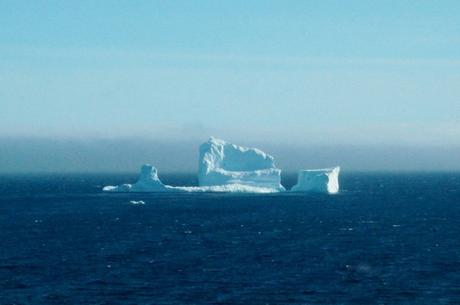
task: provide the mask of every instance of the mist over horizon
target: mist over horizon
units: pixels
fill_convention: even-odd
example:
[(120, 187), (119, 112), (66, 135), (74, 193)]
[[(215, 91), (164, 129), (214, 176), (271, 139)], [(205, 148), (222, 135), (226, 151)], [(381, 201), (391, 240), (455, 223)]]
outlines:
[[(92, 139), (29, 137), (0, 137), (0, 173), (84, 173), (116, 172), (121, 173), (137, 173), (142, 164), (149, 163), (157, 167), (160, 174), (176, 172), (193, 173), (197, 172), (198, 156), (198, 146), (208, 138), (184, 140), (176, 140), (133, 138)], [(460, 146), (423, 145), (347, 144), (334, 145), (328, 144), (306, 144), (289, 142), (281, 144), (265, 141), (243, 141), (233, 143), (258, 148), (273, 156), (277, 165), (285, 172), (295, 172), (300, 169), (321, 168), (339, 165), (343, 171), (460, 171)]]
[(197, 167), (198, 147), (210, 135), (241, 145), (259, 148), (274, 156), (279, 167), (285, 171), (341, 165), (344, 170), (460, 170), (460, 87), (459, 26), (460, 6), (456, 1), (426, 2), (420, 5), (404, 2), (327, 1), (321, 2), (292, 0), (288, 4), (281, 1), (203, 1), (199, 3), (167, 1), (111, 2), (100, 1), (34, 2), (8, 1), (0, 3), (0, 172), (137, 172), (141, 163), (152, 163), (162, 172), (180, 171), (195, 172)]

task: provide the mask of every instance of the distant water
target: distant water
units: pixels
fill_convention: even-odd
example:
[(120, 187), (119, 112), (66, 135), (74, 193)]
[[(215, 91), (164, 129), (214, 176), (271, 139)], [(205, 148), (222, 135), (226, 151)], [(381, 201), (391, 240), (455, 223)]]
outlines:
[[(135, 175), (0, 176), (0, 304), (278, 304), (460, 304), (460, 173), (386, 174), (345, 174), (341, 176), (341, 193), (335, 196), (286, 194), (264, 195), (234, 194), (103, 194), (100, 190), (103, 185), (134, 181)], [(190, 185), (196, 183), (194, 175), (170, 175), (161, 177), (167, 184)], [(295, 182), (295, 176), (286, 176), (284, 183), (288, 187)], [(130, 204), (131, 199), (145, 204)]]

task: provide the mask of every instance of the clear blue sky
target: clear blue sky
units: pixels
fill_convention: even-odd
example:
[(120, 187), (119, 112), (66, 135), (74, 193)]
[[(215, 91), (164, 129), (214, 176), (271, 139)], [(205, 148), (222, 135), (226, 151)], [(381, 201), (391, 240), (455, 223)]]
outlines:
[(460, 1), (60, 1), (0, 1), (0, 136), (38, 136), (42, 137), (111, 138), (137, 136), (151, 138), (204, 139), (211, 134), (235, 141), (346, 144), (460, 145)]

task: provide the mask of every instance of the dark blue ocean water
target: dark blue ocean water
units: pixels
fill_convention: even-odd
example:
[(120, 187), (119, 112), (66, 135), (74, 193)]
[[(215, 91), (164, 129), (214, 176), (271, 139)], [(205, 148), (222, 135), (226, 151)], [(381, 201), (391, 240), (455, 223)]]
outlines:
[[(287, 194), (263, 195), (233, 194), (104, 194), (100, 192), (101, 186), (135, 180), (135, 176), (123, 175), (0, 176), (0, 304), (431, 304), (460, 304), (460, 174), (449, 173), (389, 174), (362, 174), (344, 173), (341, 177), (342, 192), (336, 196)], [(162, 177), (165, 182), (177, 185), (196, 183), (192, 175), (170, 175)], [(294, 183), (295, 176), (286, 176), (284, 182), (288, 187)], [(146, 205), (130, 205), (129, 200), (144, 200)]]

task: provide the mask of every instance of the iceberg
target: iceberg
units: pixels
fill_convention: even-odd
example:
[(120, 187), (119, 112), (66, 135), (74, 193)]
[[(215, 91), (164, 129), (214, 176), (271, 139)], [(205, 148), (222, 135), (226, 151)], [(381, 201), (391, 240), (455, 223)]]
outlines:
[(147, 192), (164, 191), (169, 188), (163, 184), (158, 177), (158, 173), (157, 169), (153, 166), (149, 164), (142, 165), (140, 176), (137, 182), (133, 184), (130, 190), (134, 192)]
[(102, 191), (113, 192), (160, 192), (167, 191), (171, 188), (163, 184), (158, 177), (158, 173), (156, 168), (149, 164), (144, 164), (141, 168), (140, 176), (137, 182), (133, 185), (129, 184), (123, 184), (116, 186), (105, 186)]
[(298, 179), (297, 184), (292, 187), (291, 191), (296, 192), (314, 192), (334, 194), (339, 191), (339, 185), (338, 178), (340, 170), (340, 167), (336, 166), (338, 167), (324, 169), (320, 169), (300, 170), (298, 173)]
[[(172, 186), (163, 184), (159, 178), (157, 169), (152, 165), (146, 164), (141, 167), (141, 172), (137, 182), (133, 184), (123, 184), (116, 186), (105, 186), (102, 191), (109, 192), (231, 192), (254, 193), (271, 193), (282, 192), (286, 190), (281, 184), (281, 170), (276, 167), (273, 157), (256, 148), (249, 148), (235, 145), (216, 138), (212, 137), (199, 147), (199, 157), (198, 176), (199, 186)], [(290, 190), (296, 192), (314, 192), (337, 193), (339, 189), (338, 178), (340, 168), (336, 167), (331, 169), (301, 170), (298, 175), (298, 183)]]
[(234, 185), (234, 184), (243, 185), (250, 187), (259, 187), (283, 191), (285, 190), (281, 183), (281, 170), (276, 167), (274, 162), (274, 158), (258, 149), (242, 147), (211, 137), (207, 142), (201, 145), (199, 150), (200, 154), (199, 159), (198, 180), (200, 186)]
[(111, 192), (167, 192), (171, 191), (178, 192), (233, 192), (256, 193), (272, 193), (286, 190), (281, 184), (281, 170), (275, 166), (273, 157), (255, 148), (247, 148), (228, 143), (222, 140), (211, 137), (208, 141), (200, 146), (199, 170), (198, 174), (199, 186), (171, 186), (163, 184), (159, 178), (157, 170), (154, 166), (148, 164), (142, 165), (140, 177), (135, 184), (123, 184), (116, 186), (105, 186), (102, 191)]

